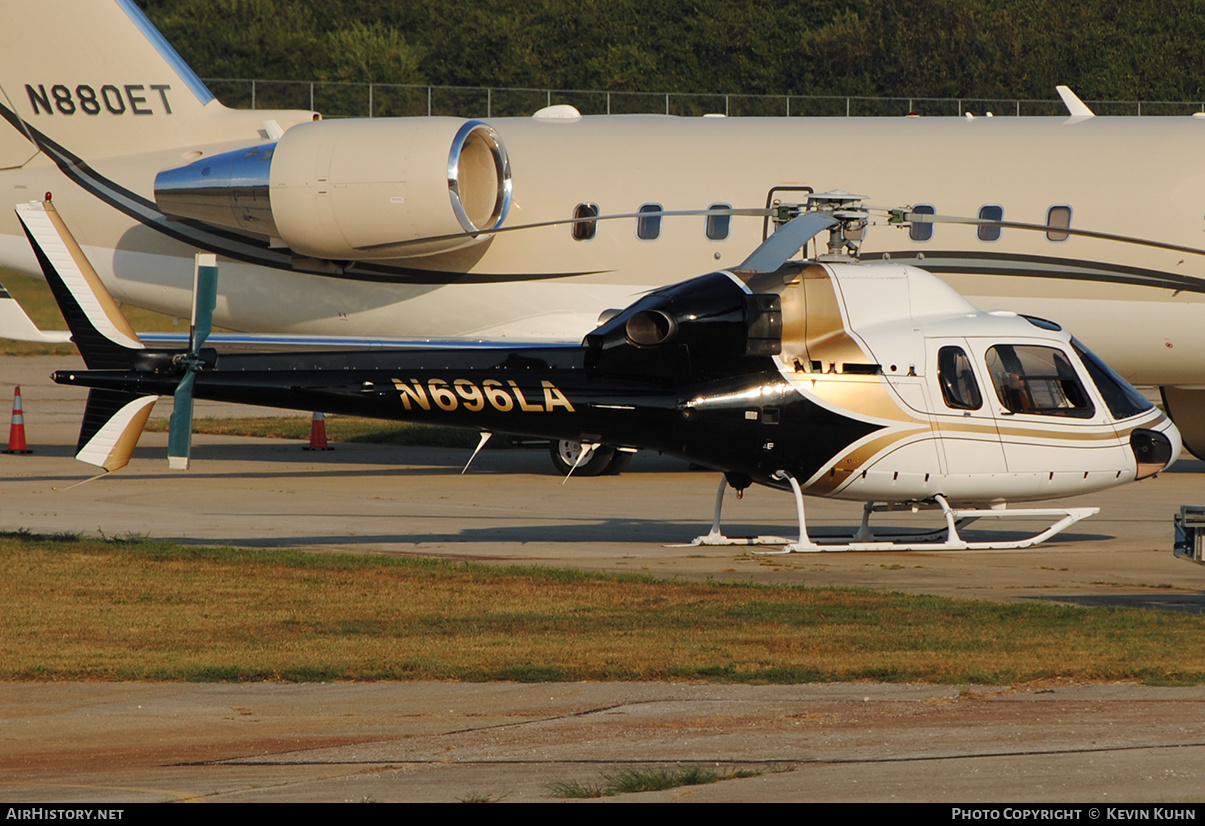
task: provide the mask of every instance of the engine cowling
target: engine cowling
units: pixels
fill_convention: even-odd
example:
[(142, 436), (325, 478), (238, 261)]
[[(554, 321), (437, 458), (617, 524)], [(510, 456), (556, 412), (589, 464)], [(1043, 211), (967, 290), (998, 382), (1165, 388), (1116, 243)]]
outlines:
[(227, 152), (159, 173), (155, 186), (156, 202), (165, 213), (277, 239), (300, 256), (337, 260), (385, 260), (435, 254), (480, 242), (504, 222), (511, 203), (512, 177), (506, 150), (496, 131), (484, 122), (446, 118), (317, 121), (291, 128), (275, 143)]
[(716, 272), (653, 291), (607, 320), (583, 340), (589, 351), (586, 364), (593, 374), (653, 378), (682, 382), (718, 375), (729, 375), (749, 369), (745, 359), (776, 355), (781, 352), (783, 322), (779, 295), (772, 292), (750, 292), (730, 273)]

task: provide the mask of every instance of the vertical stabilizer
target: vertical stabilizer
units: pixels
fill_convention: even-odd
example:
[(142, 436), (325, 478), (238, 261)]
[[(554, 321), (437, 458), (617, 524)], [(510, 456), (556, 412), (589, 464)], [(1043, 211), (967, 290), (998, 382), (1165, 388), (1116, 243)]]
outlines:
[(284, 110), (243, 111), (224, 107), (131, 0), (5, 0), (0, 18), (0, 118), (8, 124), (0, 123), (0, 168), (15, 168), (29, 163), (40, 151), (71, 176), (104, 159), (170, 149), (188, 149), (215, 142), (238, 141), (259, 142), (298, 123), (309, 122), (316, 116), (310, 111)]
[(76, 459), (102, 468), (108, 473), (127, 465), (158, 397), (154, 395), (143, 396), (124, 392), (92, 389), (89, 393), (77, 446)]
[[(130, 369), (138, 353), (145, 349), (51, 203), (31, 202), (17, 206), (16, 211), (75, 342), (89, 369)], [(130, 458), (158, 396), (93, 388), (89, 393), (77, 446), (76, 458), (110, 472), (125, 466)]]
[(96, 158), (158, 147), (183, 145), (194, 139), (192, 129), (206, 108), (223, 109), (205, 85), (184, 62), (131, 0), (41, 0), (5, 3), (0, 36), (0, 110), (12, 127), (43, 149), (46, 139), (81, 157)]
[(134, 353), (145, 348), (51, 203), (47, 202), (31, 202), (17, 206), (16, 211), (49, 285), (87, 366), (92, 369), (127, 368), (132, 364)]

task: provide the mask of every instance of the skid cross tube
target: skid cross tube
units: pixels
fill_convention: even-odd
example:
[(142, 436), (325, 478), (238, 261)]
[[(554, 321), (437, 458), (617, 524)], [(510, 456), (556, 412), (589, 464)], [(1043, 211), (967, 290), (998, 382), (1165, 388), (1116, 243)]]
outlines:
[[(888, 510), (892, 505), (870, 502), (865, 502), (860, 523), (850, 542), (814, 540), (808, 535), (802, 491), (796, 479), (785, 471), (779, 471), (774, 475), (790, 485), (794, 497), (799, 528), (798, 539), (793, 542), (779, 536), (727, 537), (721, 529), (721, 514), (727, 479), (722, 476), (717, 491), (712, 525), (708, 534), (695, 538), (689, 545), (694, 546), (782, 545), (780, 550), (755, 552), (763, 554), (869, 551), (945, 550), (1014, 550), (1038, 545), (1076, 523), (1099, 512), (1099, 508), (955, 508), (941, 495), (934, 496), (932, 505), (941, 509), (946, 528), (907, 536), (906, 540), (876, 538), (869, 525), (872, 512)], [(959, 534), (959, 530), (982, 518), (1032, 518), (1055, 519), (1053, 524), (1041, 531), (1018, 540), (967, 541)], [(923, 505), (911, 504), (915, 511)]]

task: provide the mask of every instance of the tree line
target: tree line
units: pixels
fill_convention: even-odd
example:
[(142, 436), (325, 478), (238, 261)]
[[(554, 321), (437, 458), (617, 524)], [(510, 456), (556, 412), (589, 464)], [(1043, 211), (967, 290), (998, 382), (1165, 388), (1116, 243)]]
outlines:
[(321, 4), (295, 0), (137, 0), (152, 21), (201, 76), (213, 77), (672, 92), (1052, 99), (1057, 83), (1070, 85), (1086, 100), (1199, 100), (1205, 98), (1205, 6), (1193, 0), (1080, 0), (1076, 3), (1029, 0), (766, 0), (750, 4), (725, 0), (664, 0), (656, 4), (631, 0), (461, 0), (330, 0)]

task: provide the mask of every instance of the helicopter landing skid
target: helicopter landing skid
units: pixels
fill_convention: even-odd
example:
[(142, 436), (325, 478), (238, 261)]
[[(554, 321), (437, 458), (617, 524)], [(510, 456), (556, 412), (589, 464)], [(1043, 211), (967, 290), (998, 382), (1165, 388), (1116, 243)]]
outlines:
[[(802, 493), (797, 480), (782, 471), (779, 476), (789, 482), (794, 494), (799, 526), (799, 538), (795, 542), (776, 536), (733, 538), (723, 535), (720, 525), (721, 508), (727, 480), (722, 477), (717, 494), (714, 519), (710, 532), (693, 540), (692, 546), (781, 545), (779, 550), (753, 552), (766, 555), (804, 553), (863, 551), (956, 550), (1006, 550), (1028, 548), (1041, 543), (1076, 523), (1099, 512), (1099, 508), (953, 508), (940, 494), (934, 497), (935, 506), (940, 507), (946, 522), (945, 528), (923, 533), (911, 533), (896, 539), (877, 538), (869, 527), (870, 513), (891, 509), (889, 505), (868, 502), (864, 505), (862, 521), (852, 541), (828, 540), (814, 540), (807, 533)], [(959, 530), (982, 518), (1046, 518), (1058, 520), (1044, 530), (1019, 540), (967, 541), (960, 536)]]

